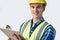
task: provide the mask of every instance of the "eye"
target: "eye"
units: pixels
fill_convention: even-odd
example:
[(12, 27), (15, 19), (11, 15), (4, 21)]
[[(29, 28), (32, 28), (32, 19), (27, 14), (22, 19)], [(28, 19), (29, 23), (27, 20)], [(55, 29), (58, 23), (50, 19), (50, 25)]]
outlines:
[(41, 8), (41, 6), (37, 6), (37, 8)]
[(34, 8), (34, 6), (31, 7)]

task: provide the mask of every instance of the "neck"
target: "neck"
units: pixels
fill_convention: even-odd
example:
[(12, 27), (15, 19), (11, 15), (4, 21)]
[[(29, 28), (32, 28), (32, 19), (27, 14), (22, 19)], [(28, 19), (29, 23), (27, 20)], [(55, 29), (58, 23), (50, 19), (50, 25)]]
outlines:
[(33, 18), (33, 24), (39, 21), (42, 17), (38, 18)]

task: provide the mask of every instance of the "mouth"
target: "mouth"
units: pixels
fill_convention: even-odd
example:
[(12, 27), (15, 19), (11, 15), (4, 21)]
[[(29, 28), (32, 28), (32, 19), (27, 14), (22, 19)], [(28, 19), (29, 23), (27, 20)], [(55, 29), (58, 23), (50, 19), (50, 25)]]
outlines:
[(38, 15), (40, 13), (34, 13), (34, 15)]

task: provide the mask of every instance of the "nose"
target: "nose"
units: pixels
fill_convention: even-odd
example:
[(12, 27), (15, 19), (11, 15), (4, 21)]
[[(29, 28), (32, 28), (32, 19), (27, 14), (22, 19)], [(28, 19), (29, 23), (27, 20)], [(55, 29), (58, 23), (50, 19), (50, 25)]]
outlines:
[(38, 9), (35, 7), (34, 11), (37, 13), (38, 13)]

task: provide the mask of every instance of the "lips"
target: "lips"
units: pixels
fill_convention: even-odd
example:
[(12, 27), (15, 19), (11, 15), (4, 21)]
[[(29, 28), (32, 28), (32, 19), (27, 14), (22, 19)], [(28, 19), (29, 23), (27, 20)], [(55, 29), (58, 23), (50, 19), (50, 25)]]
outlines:
[(36, 12), (35, 11), (34, 15), (38, 15), (40, 13)]

